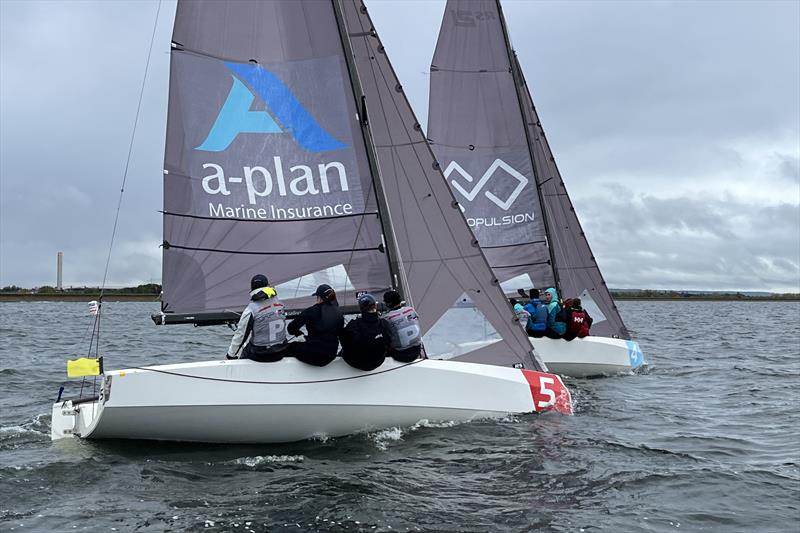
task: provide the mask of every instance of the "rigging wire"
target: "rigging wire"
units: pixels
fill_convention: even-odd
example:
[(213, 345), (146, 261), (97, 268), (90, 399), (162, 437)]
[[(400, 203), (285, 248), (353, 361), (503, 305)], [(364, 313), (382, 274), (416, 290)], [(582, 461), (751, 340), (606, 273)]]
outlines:
[[(109, 267), (120, 214), (121, 206), (129, 169), (142, 103), (148, 73), (149, 69), (162, 2), (159, 0), (156, 13), (147, 56), (144, 74), (139, 94), (136, 112), (125, 165), (112, 232), (100, 293), (98, 300), (98, 307), (89, 347), (90, 356), (93, 343), (95, 347), (95, 358), (99, 358), (100, 324), (102, 309), (102, 301), (107, 280)], [(87, 380), (84, 376), (81, 385), (81, 396)], [(93, 389), (96, 393), (97, 376), (95, 376), (93, 382)]]
[(106, 283), (112, 251), (117, 229), (124, 191), (130, 164), (135, 137), (138, 124), (145, 87), (156, 33), (162, 0), (159, 0), (152, 33), (142, 82), (139, 95), (134, 123), (129, 145), (127, 157), (115, 217), (109, 249), (100, 295), (98, 302), (102, 305), (102, 299)]

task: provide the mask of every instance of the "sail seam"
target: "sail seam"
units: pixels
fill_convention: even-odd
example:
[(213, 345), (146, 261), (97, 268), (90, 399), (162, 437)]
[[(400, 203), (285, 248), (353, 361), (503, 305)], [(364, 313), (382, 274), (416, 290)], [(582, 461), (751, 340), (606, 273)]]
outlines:
[(231, 218), (225, 218), (197, 215), (175, 213), (161, 210), (160, 212), (164, 215), (186, 218), (206, 220), (228, 221), (241, 222), (264, 222), (268, 223), (275, 222), (301, 222), (305, 223), (318, 220), (345, 219), (343, 218), (364, 217), (370, 215), (378, 216), (380, 213), (374, 212), (354, 213), (350, 214), (330, 216), (290, 219), (265, 219)]
[(545, 244), (548, 242), (545, 240), (535, 240), (537, 241), (532, 241), (521, 243), (516, 243), (500, 245), (484, 246), (480, 247), (485, 250), (488, 249), (493, 249), (509, 247), (520, 246), (532, 245), (539, 244)]
[(381, 251), (380, 247), (349, 249), (323, 250), (307, 251), (245, 251), (196, 247), (185, 246), (172, 244), (165, 241), (163, 245), (165, 249), (169, 249), (173, 248), (178, 249), (196, 251), (200, 251), (238, 255), (311, 255), (318, 254), (362, 252)]
[(506, 268), (517, 268), (522, 267), (535, 266), (549, 264), (549, 261), (542, 261), (538, 262), (528, 263), (523, 264), (511, 265), (499, 265), (491, 268), (497, 269)]

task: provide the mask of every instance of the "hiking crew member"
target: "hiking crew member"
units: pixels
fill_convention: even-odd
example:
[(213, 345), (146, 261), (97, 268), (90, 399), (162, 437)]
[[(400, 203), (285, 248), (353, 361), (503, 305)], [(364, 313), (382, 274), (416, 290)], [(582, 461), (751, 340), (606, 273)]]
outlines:
[(305, 363), (316, 366), (325, 366), (335, 359), (338, 350), (339, 336), (344, 326), (344, 319), (339, 307), (334, 290), (327, 284), (319, 285), (313, 295), (316, 296), (316, 303), (303, 311), (287, 325), (287, 330), (291, 335), (298, 336), (303, 335), (301, 328), (305, 327), (307, 331), (305, 342), (293, 342), (288, 344), (287, 356), (292, 356)]
[(530, 313), (530, 318), (526, 330), (529, 335), (533, 337), (540, 337), (544, 336), (547, 324), (548, 312), (547, 306), (543, 305), (539, 297), (539, 293), (538, 289), (530, 289), (529, 294), (530, 301), (523, 308)]
[(384, 362), (391, 338), (391, 327), (387, 321), (379, 316), (377, 310), (377, 304), (375, 298), (369, 294), (364, 294), (359, 297), (358, 302), (362, 315), (350, 321), (344, 329), (341, 335), (342, 350), (340, 355), (349, 365), (361, 370), (368, 371), (376, 369)]
[(283, 305), (279, 300), (275, 289), (269, 286), (266, 276), (259, 274), (251, 278), (251, 290), (250, 295), (251, 301), (242, 313), (226, 355), (228, 359), (244, 358), (262, 362), (272, 362), (279, 361), (285, 355), (287, 344), (284, 312)]
[(551, 338), (561, 338), (566, 331), (566, 321), (558, 320), (557, 316), (561, 308), (558, 302), (558, 298), (556, 290), (553, 288), (549, 288), (545, 290), (542, 302), (547, 307), (548, 311), (547, 326), (546, 325), (545, 335)]
[(593, 321), (591, 317), (581, 306), (581, 301), (578, 297), (571, 301), (567, 323), (567, 330), (564, 336), (564, 340), (572, 340), (576, 337), (583, 338), (589, 335), (589, 331)]
[(411, 306), (406, 306), (399, 293), (394, 290), (389, 290), (382, 295), (384, 302), (389, 310), (384, 317), (391, 327), (390, 331), (391, 335), (390, 347), (388, 354), (396, 360), (403, 362), (411, 362), (420, 357), (422, 345), (421, 330), (417, 313)]
[(530, 318), (530, 314), (522, 305), (512, 298), (511, 301), (517, 319), (519, 323), (523, 330), (527, 330), (528, 325)]

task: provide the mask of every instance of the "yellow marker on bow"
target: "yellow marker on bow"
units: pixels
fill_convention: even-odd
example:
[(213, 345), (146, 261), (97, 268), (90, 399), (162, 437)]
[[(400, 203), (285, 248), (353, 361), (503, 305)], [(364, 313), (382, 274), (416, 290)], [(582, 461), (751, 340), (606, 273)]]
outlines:
[(71, 378), (89, 376), (95, 376), (100, 374), (103, 372), (102, 361), (102, 357), (97, 359), (91, 358), (81, 358), (73, 360), (67, 360), (67, 376)]

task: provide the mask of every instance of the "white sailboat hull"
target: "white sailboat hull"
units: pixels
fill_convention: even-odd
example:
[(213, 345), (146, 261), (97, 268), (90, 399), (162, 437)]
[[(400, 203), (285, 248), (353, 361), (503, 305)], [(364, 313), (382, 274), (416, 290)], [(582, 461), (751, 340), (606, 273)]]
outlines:
[(531, 338), (531, 343), (540, 355), (547, 366), (549, 371), (560, 375), (579, 378), (597, 376), (607, 376), (625, 374), (629, 374), (642, 368), (645, 364), (644, 358), (638, 343), (622, 339), (594, 336), (590, 336), (583, 338), (577, 338), (571, 341), (561, 339), (539, 338)]
[(116, 438), (232, 443), (277, 443), (350, 434), (392, 427), (408, 427), (422, 420), (434, 422), (471, 420), (553, 409), (572, 412), (569, 393), (557, 376), (517, 369), (450, 361), (423, 360), (409, 365), (389, 361), (373, 372), (363, 372), (350, 367), (340, 359), (323, 368), (312, 367), (290, 358), (275, 363), (258, 363), (247, 360), (179, 364), (106, 372), (99, 400), (74, 405), (70, 402), (53, 404), (52, 439), (76, 436), (93, 439)]
[[(562, 339), (540, 338), (530, 338), (531, 343), (548, 368), (549, 372), (563, 376), (579, 378), (629, 374), (642, 369), (647, 365), (638, 343), (628, 340), (595, 336), (589, 336), (568, 341)], [(487, 345), (494, 341), (482, 341), (453, 344), (453, 352), (445, 355), (446, 358), (456, 357)]]

